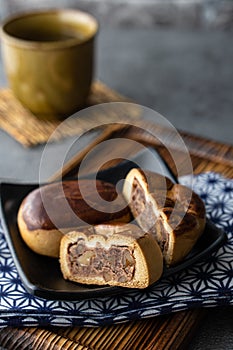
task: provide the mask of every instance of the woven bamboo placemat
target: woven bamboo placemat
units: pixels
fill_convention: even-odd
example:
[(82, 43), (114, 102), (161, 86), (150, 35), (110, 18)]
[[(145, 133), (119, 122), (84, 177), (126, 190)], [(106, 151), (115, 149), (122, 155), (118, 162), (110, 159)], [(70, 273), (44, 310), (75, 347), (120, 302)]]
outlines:
[[(108, 115), (100, 114), (93, 119), (87, 120), (87, 118), (78, 117), (76, 118), (70, 118), (58, 128), (59, 125), (61, 125), (61, 121), (46, 121), (40, 120), (28, 110), (24, 108), (20, 102), (15, 98), (11, 90), (7, 88), (2, 88), (0, 91), (0, 128), (4, 130), (24, 146), (26, 147), (30, 147), (50, 141), (58, 141), (63, 138), (82, 134), (86, 131), (92, 128), (92, 123), (94, 127), (98, 121), (98, 124), (119, 122), (118, 116), (113, 113)], [(112, 90), (101, 82), (97, 81), (93, 83), (90, 94), (87, 101), (87, 107), (110, 102), (130, 102), (129, 100)], [(138, 112), (131, 114), (130, 112), (129, 119), (136, 116)], [(57, 132), (54, 133), (55, 129)]]

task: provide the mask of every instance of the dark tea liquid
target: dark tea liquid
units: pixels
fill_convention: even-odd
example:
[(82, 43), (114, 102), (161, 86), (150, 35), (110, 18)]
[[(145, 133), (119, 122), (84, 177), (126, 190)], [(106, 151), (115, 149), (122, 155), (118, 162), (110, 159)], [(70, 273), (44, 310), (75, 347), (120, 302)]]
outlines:
[(80, 41), (84, 39), (85, 37), (83, 33), (79, 32), (72, 33), (60, 32), (40, 31), (31, 31), (29, 32), (25, 32), (17, 33), (17, 37), (24, 40), (31, 41), (46, 42), (50, 42), (63, 41), (73, 39), (80, 39)]

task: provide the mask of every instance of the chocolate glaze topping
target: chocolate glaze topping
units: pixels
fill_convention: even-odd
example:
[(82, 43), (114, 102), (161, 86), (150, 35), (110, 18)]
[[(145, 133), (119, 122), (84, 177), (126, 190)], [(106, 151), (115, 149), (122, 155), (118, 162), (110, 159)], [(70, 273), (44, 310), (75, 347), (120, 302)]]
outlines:
[[(56, 183), (45, 185), (33, 191), (24, 199), (23, 204), (22, 216), (29, 230), (41, 229), (50, 230), (57, 228), (67, 228), (79, 226), (85, 223), (90, 224), (97, 224), (112, 221), (127, 215), (130, 216), (130, 212), (124, 201), (123, 197), (121, 197), (113, 213), (109, 213), (107, 209), (110, 205), (114, 205), (110, 203), (118, 196), (114, 185), (98, 180), (96, 180), (96, 187), (99, 194), (104, 200), (109, 202), (106, 207), (102, 206), (97, 210), (89, 205), (84, 200), (81, 194), (78, 181), (73, 180), (71, 181), (63, 181), (63, 185), (62, 187)], [(95, 180), (80, 180), (82, 183), (82, 189), (90, 202), (98, 205), (96, 197), (90, 190), (90, 186)], [(46, 210), (49, 206), (49, 211), (53, 212), (52, 221)], [(66, 210), (67, 202), (71, 210)], [(46, 201), (46, 205), (44, 207), (44, 200)]]

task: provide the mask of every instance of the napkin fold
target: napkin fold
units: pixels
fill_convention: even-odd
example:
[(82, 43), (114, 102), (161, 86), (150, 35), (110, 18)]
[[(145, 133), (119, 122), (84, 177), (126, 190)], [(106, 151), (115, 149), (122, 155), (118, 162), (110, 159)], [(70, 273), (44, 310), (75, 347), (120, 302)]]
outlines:
[(200, 261), (189, 268), (163, 279), (157, 284), (145, 290), (133, 291), (114, 296), (100, 297), (90, 300), (60, 301), (46, 300), (29, 294), (25, 289), (20, 279), (4, 236), (3, 228), (0, 226), (0, 327), (11, 326), (97, 326), (160, 315), (187, 309), (203, 307), (210, 307), (233, 304), (233, 180), (227, 179), (217, 173), (209, 172), (194, 176), (193, 189), (201, 196), (205, 203), (208, 218), (227, 233), (228, 238), (227, 242), (204, 261)]

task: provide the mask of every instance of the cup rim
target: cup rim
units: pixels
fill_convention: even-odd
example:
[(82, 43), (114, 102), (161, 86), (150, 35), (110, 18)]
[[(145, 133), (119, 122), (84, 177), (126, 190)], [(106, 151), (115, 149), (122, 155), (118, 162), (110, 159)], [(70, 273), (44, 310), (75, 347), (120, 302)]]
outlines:
[[(76, 9), (71, 9), (65, 8), (59, 9), (55, 9), (50, 9), (38, 10), (21, 12), (11, 16), (4, 20), (0, 27), (0, 36), (2, 40), (16, 45), (25, 48), (36, 49), (41, 48), (39, 49), (51, 50), (58, 49), (75, 46), (80, 46), (92, 40), (97, 34), (99, 30), (99, 22), (94, 16), (87, 12)], [(12, 35), (7, 32), (6, 27), (10, 24), (20, 19), (36, 16), (40, 16), (46, 14), (56, 15), (60, 13), (72, 13), (76, 15), (80, 15), (92, 23), (94, 28), (92, 33), (82, 40), (78, 38), (70, 38), (65, 40), (55, 41), (44, 41), (28, 40)]]

